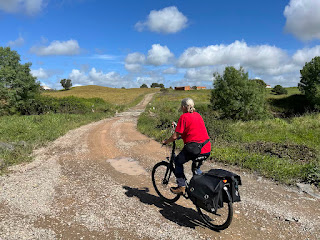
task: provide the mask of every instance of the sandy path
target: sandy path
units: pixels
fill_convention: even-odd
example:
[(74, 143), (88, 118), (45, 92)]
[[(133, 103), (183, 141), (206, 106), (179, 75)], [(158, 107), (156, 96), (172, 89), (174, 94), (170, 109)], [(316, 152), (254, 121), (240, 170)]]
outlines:
[[(142, 112), (152, 96), (148, 95), (139, 105), (129, 111), (112, 118), (93, 123), (71, 131), (48, 146), (36, 152), (36, 160), (31, 163), (13, 167), (9, 175), (0, 177), (0, 239), (197, 239), (320, 239), (320, 200), (304, 193), (295, 188), (290, 188), (242, 171), (223, 166), (241, 175), (244, 184), (240, 189), (242, 202), (235, 204), (234, 220), (227, 230), (220, 232), (211, 231), (204, 226), (190, 202), (182, 198), (174, 205), (163, 204), (153, 190), (150, 175), (153, 164), (164, 159), (169, 152), (158, 143), (136, 131), (137, 116)], [(207, 162), (204, 169), (222, 166)], [(188, 172), (191, 166), (186, 166)]]

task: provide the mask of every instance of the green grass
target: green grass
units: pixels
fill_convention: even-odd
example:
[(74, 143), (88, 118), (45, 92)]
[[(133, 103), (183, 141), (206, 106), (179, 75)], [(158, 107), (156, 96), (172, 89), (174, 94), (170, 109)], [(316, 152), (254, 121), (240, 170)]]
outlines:
[(32, 160), (30, 156), (33, 149), (43, 146), (65, 134), (70, 130), (91, 122), (100, 120), (111, 116), (112, 113), (96, 113), (92, 114), (50, 114), (44, 115), (22, 116), (8, 116), (0, 117), (0, 142), (12, 144), (16, 148), (12, 151), (4, 149), (0, 149), (0, 158), (4, 160), (5, 168), (9, 166), (23, 162)]
[(223, 146), (215, 146), (212, 154), (214, 161), (224, 162), (225, 163), (234, 165), (251, 170), (260, 174), (266, 177), (279, 181), (283, 183), (290, 184), (297, 181), (305, 181), (314, 178), (313, 174), (317, 171), (318, 167), (315, 163), (297, 164), (293, 163), (289, 159), (283, 158), (279, 158), (274, 156), (266, 155), (245, 151), (241, 147)]
[(267, 98), (269, 98), (278, 99), (287, 97), (291, 95), (301, 94), (301, 93), (298, 88), (299, 87), (292, 87), (288, 88), (284, 88), (288, 91), (288, 94), (278, 95), (277, 95), (272, 92), (272, 88), (270, 89), (266, 89), (267, 93)]
[[(275, 118), (263, 120), (246, 121), (219, 120), (214, 113), (208, 107), (211, 91), (199, 91), (177, 92), (173, 91), (169, 94), (162, 94), (156, 97), (153, 102), (149, 105), (147, 111), (141, 115), (138, 121), (138, 129), (143, 133), (160, 141), (170, 136), (170, 130), (166, 129), (172, 121), (177, 121), (181, 114), (178, 110), (182, 98), (186, 97), (190, 97), (194, 99), (196, 104), (195, 108), (199, 110), (205, 121), (210, 136), (214, 143), (211, 155), (215, 161), (223, 162), (229, 164), (237, 165), (278, 181), (289, 184), (300, 181), (314, 183), (319, 186), (320, 180), (320, 113), (314, 113), (306, 114), (289, 118)], [(296, 95), (296, 87), (289, 90), (289, 97)], [(182, 147), (181, 140), (178, 146)]]
[(246, 142), (253, 142), (260, 141), (280, 143), (289, 143), (301, 145), (305, 145), (311, 148), (319, 148), (320, 144), (320, 122), (320, 114), (311, 114), (300, 117), (296, 117), (289, 119), (279, 119), (281, 118), (270, 119), (263, 121), (252, 121), (244, 122), (240, 121), (232, 123), (230, 126), (230, 130), (233, 134), (235, 141)]

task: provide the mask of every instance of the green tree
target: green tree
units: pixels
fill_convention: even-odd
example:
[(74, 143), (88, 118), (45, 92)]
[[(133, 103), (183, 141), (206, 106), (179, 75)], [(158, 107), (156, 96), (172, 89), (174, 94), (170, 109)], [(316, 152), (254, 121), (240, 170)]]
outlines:
[(165, 84), (160, 83), (162, 84), (159, 84), (160, 89), (161, 88), (165, 88), (164, 85)]
[(152, 83), (150, 87), (153, 88), (159, 87), (161, 86), (157, 83)]
[(69, 90), (72, 86), (72, 82), (71, 79), (62, 79), (60, 82), (62, 86), (65, 90)]
[(143, 84), (139, 87), (142, 88), (147, 88), (149, 87), (145, 84)]
[(277, 95), (288, 94), (288, 91), (280, 85), (276, 85), (271, 91)]
[(300, 70), (301, 77), (300, 82), (298, 86), (300, 90), (306, 97), (309, 102), (318, 110), (320, 110), (320, 57), (318, 56), (314, 58), (311, 61), (306, 63), (302, 70)]
[(29, 103), (40, 91), (40, 84), (36, 81), (36, 77), (32, 76), (30, 69), (31, 63), (27, 63), (23, 64), (20, 63), (20, 56), (17, 52), (10, 49), (10, 47), (0, 47), (0, 115), (13, 113), (17, 111), (21, 112), (25, 105)]
[(197, 89), (197, 86), (192, 86), (192, 89), (195, 90)]
[(261, 79), (252, 79), (252, 81), (254, 81), (263, 87), (266, 88), (267, 84)]
[(211, 95), (211, 104), (213, 109), (219, 112), (222, 118), (227, 118), (241, 120), (246, 120), (257, 119), (262, 118), (266, 116), (265, 89), (258, 84), (254, 81), (249, 81), (248, 77), (248, 73), (245, 73), (242, 67), (238, 70), (233, 67), (226, 67), (224, 72), (222, 76), (218, 73), (214, 73), (214, 77), (215, 79), (213, 84), (214, 88)]

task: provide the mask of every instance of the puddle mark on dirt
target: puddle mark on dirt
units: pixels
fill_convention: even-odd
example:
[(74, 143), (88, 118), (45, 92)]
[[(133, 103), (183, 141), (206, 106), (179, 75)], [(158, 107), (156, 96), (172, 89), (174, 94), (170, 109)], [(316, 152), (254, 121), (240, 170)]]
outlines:
[(147, 173), (145, 169), (141, 166), (140, 167), (139, 162), (131, 158), (127, 157), (117, 157), (119, 158), (109, 159), (106, 161), (109, 162), (113, 168), (119, 172), (130, 175), (147, 175)]

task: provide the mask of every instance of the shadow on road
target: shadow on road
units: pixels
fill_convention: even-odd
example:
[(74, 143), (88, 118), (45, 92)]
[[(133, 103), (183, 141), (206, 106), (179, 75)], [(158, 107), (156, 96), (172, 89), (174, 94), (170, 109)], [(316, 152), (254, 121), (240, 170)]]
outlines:
[(160, 197), (150, 194), (148, 188), (133, 188), (126, 186), (122, 186), (126, 190), (125, 194), (129, 197), (137, 197), (142, 203), (157, 206), (160, 210), (159, 212), (167, 219), (181, 226), (192, 228), (194, 229), (196, 226), (205, 227), (206, 229), (206, 226), (201, 220), (198, 212), (192, 209), (183, 207), (183, 206), (174, 203), (172, 204), (166, 203), (161, 200)]

